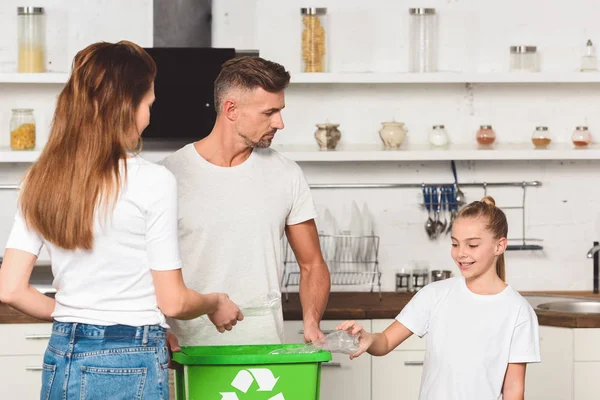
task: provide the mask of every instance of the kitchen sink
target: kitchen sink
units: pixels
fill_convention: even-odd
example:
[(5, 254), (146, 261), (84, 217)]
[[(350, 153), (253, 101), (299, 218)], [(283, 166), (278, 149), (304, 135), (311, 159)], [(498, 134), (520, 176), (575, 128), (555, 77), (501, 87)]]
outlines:
[(557, 301), (540, 304), (536, 308), (547, 311), (564, 312), (572, 313), (593, 314), (600, 314), (600, 301), (578, 300), (571, 301)]

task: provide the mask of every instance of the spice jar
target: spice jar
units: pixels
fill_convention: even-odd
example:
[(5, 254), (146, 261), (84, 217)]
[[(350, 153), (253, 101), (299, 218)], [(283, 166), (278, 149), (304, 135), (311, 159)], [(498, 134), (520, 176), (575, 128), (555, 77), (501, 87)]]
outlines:
[(477, 132), (476, 139), (479, 144), (483, 146), (488, 146), (494, 143), (496, 138), (496, 135), (491, 125), (481, 125), (479, 131)]
[(327, 37), (326, 33), (327, 25), (327, 8), (301, 8), (302, 22), (302, 38), (301, 42), (302, 72), (327, 72)]
[(429, 141), (432, 147), (437, 147), (441, 147), (439, 148), (446, 147), (449, 143), (449, 137), (445, 129), (445, 125), (434, 125), (429, 135)]
[(581, 58), (581, 71), (584, 72), (597, 71), (597, 60), (594, 46), (591, 40), (587, 40), (586, 46), (584, 54)]
[(542, 149), (547, 148), (550, 144), (552, 140), (549, 134), (548, 127), (544, 126), (537, 126), (534, 131), (531, 138), (532, 142), (536, 149)]
[(40, 7), (17, 7), (17, 15), (18, 65), (18, 71), (24, 73), (38, 73), (46, 71), (45, 64), (46, 53), (45, 36), (45, 24), (44, 9)]
[(12, 150), (30, 150), (35, 147), (36, 137), (36, 130), (35, 121), (33, 113), (33, 109), (12, 109), (12, 117), (10, 121), (10, 142)]
[(592, 139), (591, 133), (589, 131), (587, 126), (577, 126), (575, 130), (572, 135), (572, 141), (576, 148), (585, 148), (591, 143)]
[(539, 59), (536, 46), (510, 46), (510, 71), (521, 72), (539, 72)]

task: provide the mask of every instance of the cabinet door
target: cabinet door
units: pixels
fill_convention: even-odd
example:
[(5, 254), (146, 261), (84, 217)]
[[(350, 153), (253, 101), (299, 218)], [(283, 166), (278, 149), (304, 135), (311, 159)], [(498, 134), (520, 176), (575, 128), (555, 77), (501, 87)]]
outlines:
[[(350, 360), (348, 355), (342, 354), (332, 354), (332, 362), (322, 364), (321, 379), (321, 399), (326, 400), (338, 399), (351, 400), (371, 400), (371, 355), (365, 354), (354, 360)], [(285, 331), (285, 338), (287, 343), (303, 343), (302, 321), (286, 321), (284, 325)], [(325, 334), (333, 330), (341, 321), (322, 321), (321, 328)], [(362, 324), (367, 330), (371, 329), (371, 320), (357, 321)]]
[(573, 344), (574, 338), (572, 329), (544, 326), (540, 326), (540, 342), (542, 363), (528, 364), (526, 372), (525, 398), (533, 400), (573, 400)]
[(372, 357), (372, 400), (386, 400), (394, 398), (400, 398), (408, 400), (418, 400), (425, 351), (394, 351), (383, 357)]
[(575, 374), (574, 385), (574, 400), (598, 400), (600, 391), (600, 362), (574, 362), (574, 369)]
[(0, 356), (0, 387), (1, 393), (0, 398), (5, 399), (34, 400), (40, 398), (42, 366), (43, 355), (37, 356)]
[(41, 323), (37, 324), (0, 324), (0, 337), (3, 339), (0, 342), (0, 355), (43, 355), (46, 349), (52, 329), (52, 323)]

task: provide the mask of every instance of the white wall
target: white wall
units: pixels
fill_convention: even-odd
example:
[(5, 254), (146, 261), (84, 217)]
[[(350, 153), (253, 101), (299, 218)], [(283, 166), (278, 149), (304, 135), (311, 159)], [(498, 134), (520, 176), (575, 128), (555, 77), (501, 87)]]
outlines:
[[(479, 123), (493, 123), (501, 142), (522, 142), (528, 139), (535, 124), (547, 124), (552, 129), (556, 141), (568, 141), (573, 126), (587, 122), (593, 132), (600, 130), (596, 109), (600, 104), (597, 85), (581, 85), (475, 85), (471, 90), (462, 85), (293, 85), (287, 90), (285, 117), (286, 129), (275, 138), (278, 144), (313, 143), (314, 124), (328, 119), (342, 123), (343, 143), (378, 143), (379, 122), (392, 118), (406, 122), (410, 131), (408, 141), (424, 142), (428, 128), (435, 123), (445, 123), (454, 142), (471, 142)], [(458, 162), (459, 180), (466, 182), (540, 180), (545, 186), (528, 191), (527, 236), (545, 238), (545, 250), (541, 252), (510, 253), (507, 257), (509, 281), (518, 289), (556, 289), (591, 290), (592, 263), (584, 255), (594, 240), (600, 237), (597, 225), (600, 205), (594, 188), (598, 182), (596, 175), (600, 162), (482, 162)], [(544, 70), (573, 70), (577, 66), (580, 49), (588, 38), (600, 43), (600, 26), (593, 21), (592, 0), (569, 2), (507, 1), (498, 6), (492, 1), (436, 1), (428, 3), (440, 10), (440, 26), (444, 39), (440, 59), (443, 68), (488, 71), (504, 70), (507, 60), (508, 45), (520, 42), (537, 44), (544, 53)], [(418, 190), (372, 190), (314, 190), (315, 202), (331, 209), (341, 222), (347, 219), (344, 212), (354, 199), (360, 204), (367, 201), (374, 216), (377, 234), (381, 236), (380, 259), (385, 290), (393, 290), (395, 270), (415, 260), (429, 260), (432, 268), (452, 268), (448, 241), (430, 242), (422, 229), (427, 215), (418, 207)], [(296, 35), (290, 27), (298, 26), (301, 2), (294, 0), (280, 1), (214, 0), (214, 46), (260, 49), (264, 56), (284, 63), (295, 73), (298, 68)], [(121, 2), (96, 0), (77, 3), (57, 0), (38, 3), (68, 14), (69, 26), (67, 59), (78, 49), (91, 41), (127, 38), (151, 46), (152, 5), (150, 1)], [(405, 38), (407, 1), (372, 1), (371, 24), (360, 25), (370, 44), (351, 42), (348, 49), (339, 41), (338, 59), (331, 64), (342, 69), (359, 68), (353, 60), (369, 61), (373, 69), (405, 69)], [(390, 163), (309, 163), (302, 165), (310, 183), (425, 182), (452, 182), (448, 163)], [(0, 145), (7, 145), (9, 108), (33, 104), (43, 125), (49, 123), (55, 89), (47, 88), (38, 95), (22, 85), (1, 85), (0, 92)], [(0, 5), (0, 65), (3, 71), (14, 66), (14, 30), (5, 26), (12, 24), (17, 3), (5, 0)], [(0, 192), (0, 242), (5, 242), (14, 212), (16, 192)], [(356, 1), (329, 0), (316, 5), (329, 6), (333, 33), (336, 10), (349, 22), (358, 16), (352, 10), (361, 10)], [(0, 165), (0, 183), (18, 182), (25, 165)], [(520, 199), (520, 191), (497, 190), (489, 193), (498, 196), (500, 205), (515, 205)], [(520, 226), (519, 217), (509, 212), (511, 236)], [(479, 199), (482, 191), (466, 190), (468, 200)], [(130, 23), (115, 23), (117, 5), (123, 16), (118, 18)], [(338, 26), (337, 36), (344, 33), (343, 24)], [(350, 58), (355, 43), (356, 58)], [(362, 55), (370, 46), (369, 57)]]
[[(331, 63), (332, 72), (407, 71), (408, 7), (429, 6), (438, 9), (440, 36), (440, 70), (497, 72), (508, 70), (508, 47), (515, 44), (536, 44), (542, 56), (542, 71), (576, 71), (587, 38), (600, 44), (600, 26), (595, 22), (594, 0), (568, 2), (468, 0), (394, 1), (323, 0), (308, 6), (328, 7)], [(445, 124), (452, 140), (457, 143), (472, 143), (479, 124), (493, 124), (500, 142), (528, 142), (535, 125), (549, 125), (556, 142), (569, 142), (574, 126), (586, 123), (594, 133), (600, 130), (600, 85), (571, 84), (521, 85), (408, 85), (392, 84), (370, 85), (329, 84), (325, 85), (293, 85), (286, 91), (285, 128), (276, 138), (277, 144), (313, 144), (314, 124), (325, 121), (338, 122), (343, 134), (342, 143), (378, 143), (379, 122), (392, 119), (405, 122), (410, 130), (407, 143), (425, 143), (429, 128), (434, 124)], [(511, 252), (507, 255), (508, 279), (519, 290), (590, 290), (592, 286), (592, 262), (584, 254), (600, 236), (598, 218), (600, 207), (595, 190), (599, 161), (579, 162), (481, 162), (458, 162), (459, 180), (466, 182), (541, 180), (543, 188), (527, 190), (527, 236), (545, 239), (543, 252)], [(366, 190), (314, 190), (316, 203), (332, 210), (339, 220), (348, 222), (347, 212), (353, 199), (360, 203), (367, 202), (375, 219), (377, 234), (381, 236), (380, 259), (385, 289), (393, 289), (395, 270), (411, 264), (413, 260), (428, 260), (432, 268), (454, 268), (449, 257), (449, 239), (433, 242), (428, 240), (423, 227), (427, 215), (419, 207), (419, 190)], [(293, 73), (299, 73), (300, 8), (308, 5), (305, 1), (245, 0), (214, 1), (214, 46), (232, 46), (239, 37), (254, 38), (262, 56), (282, 63)], [(310, 183), (453, 182), (448, 162), (406, 163), (306, 163), (302, 165)], [(517, 206), (521, 194), (519, 190), (490, 190), (501, 205)], [(508, 210), (511, 237), (520, 237), (520, 214)], [(243, 4), (244, 9), (255, 5), (255, 21), (234, 11)], [(466, 190), (468, 200), (478, 200), (483, 193), (479, 190)]]

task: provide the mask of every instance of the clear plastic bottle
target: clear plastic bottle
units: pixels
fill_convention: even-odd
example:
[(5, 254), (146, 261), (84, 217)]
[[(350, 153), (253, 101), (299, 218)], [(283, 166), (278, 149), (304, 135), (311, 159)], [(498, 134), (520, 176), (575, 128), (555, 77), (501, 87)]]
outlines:
[(409, 72), (433, 72), (437, 71), (437, 51), (438, 47), (437, 28), (437, 17), (435, 8), (409, 8)]
[(46, 54), (45, 31), (45, 20), (44, 9), (40, 7), (17, 7), (17, 21), (18, 33), (17, 37), (18, 43), (18, 71), (24, 73), (40, 73), (46, 71)]

